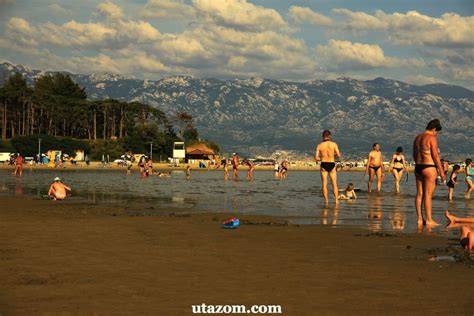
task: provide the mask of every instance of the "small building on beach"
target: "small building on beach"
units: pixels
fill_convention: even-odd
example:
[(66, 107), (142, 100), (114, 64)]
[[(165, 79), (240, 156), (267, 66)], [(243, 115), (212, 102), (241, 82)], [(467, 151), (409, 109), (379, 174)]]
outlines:
[(215, 160), (215, 158), (217, 154), (213, 149), (209, 148), (206, 144), (202, 143), (197, 143), (186, 147), (186, 151), (185, 162), (188, 163), (198, 163), (203, 160)]

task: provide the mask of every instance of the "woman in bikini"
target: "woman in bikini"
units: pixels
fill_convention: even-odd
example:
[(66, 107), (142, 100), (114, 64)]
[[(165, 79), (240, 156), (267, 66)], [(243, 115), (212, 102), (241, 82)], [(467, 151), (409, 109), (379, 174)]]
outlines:
[(402, 147), (398, 147), (395, 154), (392, 157), (391, 164), (390, 162), (389, 172), (392, 173), (395, 179), (395, 185), (396, 193), (400, 193), (400, 182), (402, 178), (403, 174), (404, 171), (408, 172), (408, 171), (405, 158), (403, 154), (403, 150)]
[[(418, 220), (418, 225), (435, 226), (439, 224), (434, 221), (432, 217), (432, 196), (436, 188), (436, 179), (438, 174), (438, 170), (443, 170), (440, 160), (438, 152), (437, 134), (442, 128), (439, 119), (435, 119), (429, 122), (424, 132), (416, 137), (413, 146), (413, 158), (416, 164), (415, 169), (416, 185), (417, 191), (415, 204)], [(426, 220), (423, 219), (422, 212), (422, 207), (424, 207), (426, 215)], [(444, 182), (446, 179), (446, 175), (441, 171), (441, 177)]]
[(470, 199), (471, 192), (474, 190), (474, 176), (472, 164), (472, 160), (470, 159), (466, 159), (465, 176), (466, 174), (465, 180), (467, 184), (467, 190), (465, 196), (466, 199)]

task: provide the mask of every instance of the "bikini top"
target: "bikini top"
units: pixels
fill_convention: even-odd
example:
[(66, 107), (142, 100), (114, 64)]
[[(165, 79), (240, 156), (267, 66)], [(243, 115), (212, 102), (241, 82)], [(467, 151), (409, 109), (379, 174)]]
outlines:
[(394, 158), (394, 163), (402, 163), (403, 161), (403, 159), (398, 160), (398, 158)]

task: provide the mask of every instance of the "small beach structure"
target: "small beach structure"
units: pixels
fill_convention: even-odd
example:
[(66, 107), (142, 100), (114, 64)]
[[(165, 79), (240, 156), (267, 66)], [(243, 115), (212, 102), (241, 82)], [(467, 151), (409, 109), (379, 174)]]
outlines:
[(208, 160), (215, 159), (215, 158), (217, 154), (213, 149), (209, 148), (206, 144), (202, 143), (197, 143), (186, 147), (186, 158), (185, 156), (186, 163), (198, 163), (203, 160)]

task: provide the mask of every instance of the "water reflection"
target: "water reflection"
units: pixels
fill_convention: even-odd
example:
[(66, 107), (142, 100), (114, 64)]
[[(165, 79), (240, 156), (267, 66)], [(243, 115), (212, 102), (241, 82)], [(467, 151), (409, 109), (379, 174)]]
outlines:
[(390, 221), (392, 229), (397, 230), (404, 230), (405, 226), (406, 218), (406, 213), (402, 211), (402, 207), (403, 199), (401, 196), (397, 195), (393, 197), (393, 209), (391, 213), (391, 216)]
[[(320, 179), (316, 172), (292, 172), (285, 181), (275, 180), (273, 172), (256, 172), (252, 181), (223, 181), (221, 172), (194, 172), (192, 180), (186, 181), (183, 173), (173, 172), (170, 178), (151, 177), (141, 180), (136, 173), (129, 176), (121, 172), (93, 170), (89, 171), (34, 170), (23, 174), (22, 179), (12, 177), (9, 171), (0, 171), (0, 195), (26, 195), (41, 196), (47, 194), (48, 188), (55, 176), (59, 176), (69, 186), (73, 187), (73, 198), (89, 203), (108, 203), (135, 209), (139, 212), (153, 206), (155, 210), (159, 208), (175, 212), (181, 211), (194, 212), (214, 212), (240, 214), (255, 214), (288, 217), (294, 222), (339, 226), (348, 225), (366, 227), (375, 231), (385, 230), (392, 231), (417, 231), (414, 203), (415, 191), (414, 182), (405, 182), (401, 195), (390, 192), (375, 193), (358, 192), (358, 199), (342, 201), (337, 208), (331, 204), (324, 206), (321, 192)], [(433, 215), (438, 222), (444, 223), (444, 209), (449, 208), (461, 216), (474, 216), (474, 203), (463, 198), (463, 190), (455, 190), (455, 198), (453, 203), (449, 204), (444, 191), (439, 189), (433, 201)], [(358, 174), (342, 172), (338, 175), (340, 183), (351, 182)], [(445, 233), (441, 227), (436, 228), (437, 232)]]
[(367, 201), (368, 209), (367, 218), (369, 219), (368, 224), (369, 229), (373, 231), (382, 231), (382, 221), (383, 217), (382, 206), (383, 198), (382, 193), (376, 192), (372, 192), (367, 195)]
[(324, 205), (321, 212), (321, 219), (320, 223), (323, 225), (330, 225), (334, 226), (338, 224), (339, 210), (338, 204), (332, 207), (327, 206), (329, 205)]

